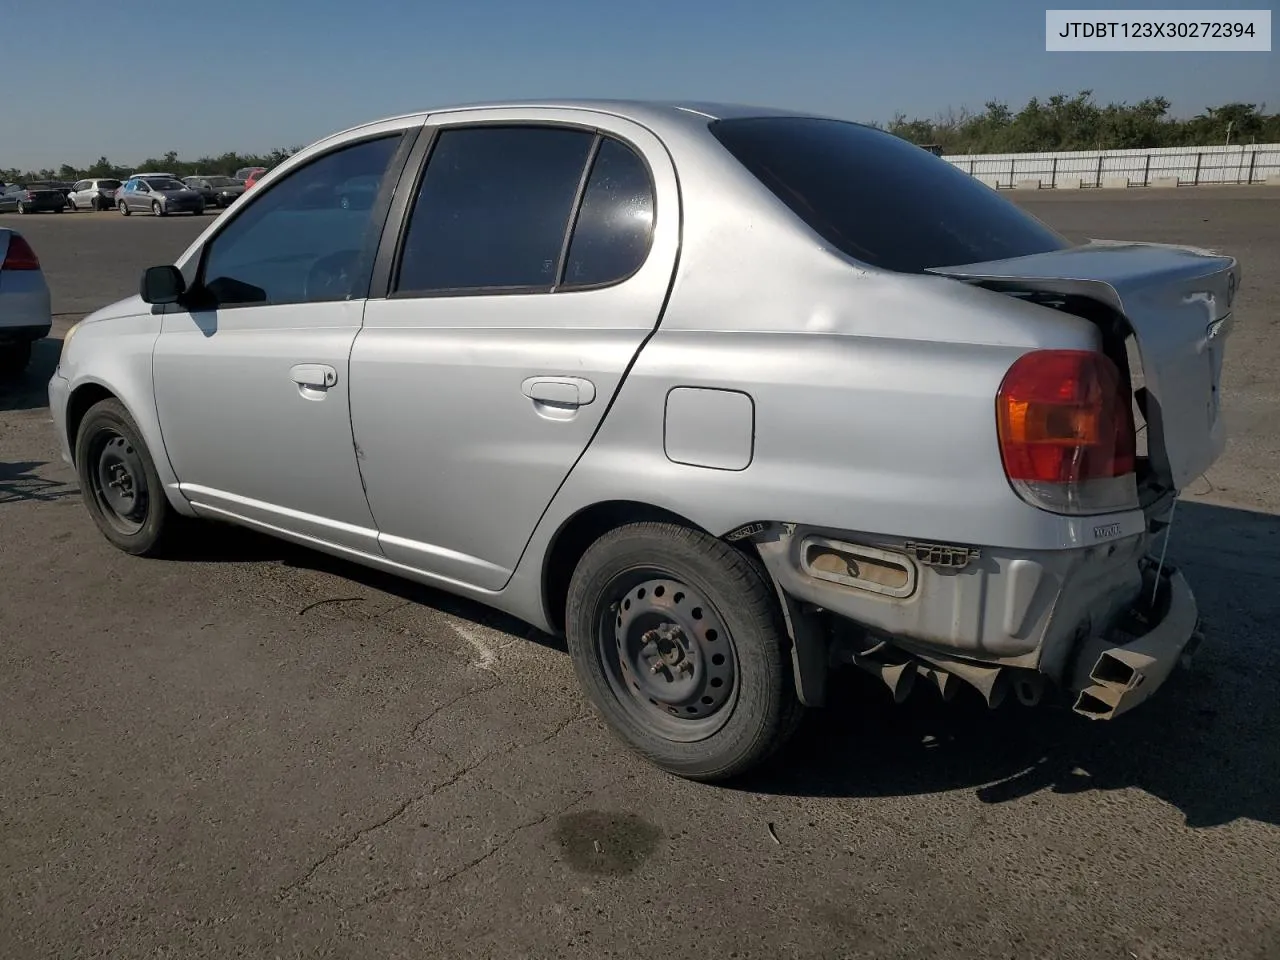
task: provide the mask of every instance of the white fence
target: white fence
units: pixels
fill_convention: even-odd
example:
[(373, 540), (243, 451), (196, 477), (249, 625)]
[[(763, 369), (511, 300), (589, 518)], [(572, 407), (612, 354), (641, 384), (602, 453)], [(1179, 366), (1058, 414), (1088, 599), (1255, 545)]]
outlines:
[(994, 187), (1035, 186), (1065, 188), (1126, 187), (1280, 182), (1280, 144), (1245, 145), (1035, 153), (944, 156), (947, 161)]

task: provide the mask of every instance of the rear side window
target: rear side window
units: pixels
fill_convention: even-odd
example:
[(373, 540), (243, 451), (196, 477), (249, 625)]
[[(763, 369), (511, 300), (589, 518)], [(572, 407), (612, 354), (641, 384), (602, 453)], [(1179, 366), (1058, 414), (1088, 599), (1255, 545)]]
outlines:
[(399, 294), (498, 289), (549, 290), (555, 285), (566, 234), (594, 136), (592, 132), (556, 127), (494, 127), (450, 128), (440, 133), (430, 157), (409, 222), (396, 289)]
[(791, 117), (715, 120), (709, 127), (719, 142), (798, 216), (829, 243), (850, 256), (872, 266), (905, 272), (1041, 253), (1070, 246), (1068, 241), (985, 185), (927, 151), (889, 133), (856, 124), (832, 120)]
[(637, 271), (646, 258), (652, 237), (654, 213), (654, 190), (646, 165), (633, 150), (616, 140), (604, 139), (592, 166), (570, 245), (562, 283), (564, 287), (600, 285), (622, 280)]

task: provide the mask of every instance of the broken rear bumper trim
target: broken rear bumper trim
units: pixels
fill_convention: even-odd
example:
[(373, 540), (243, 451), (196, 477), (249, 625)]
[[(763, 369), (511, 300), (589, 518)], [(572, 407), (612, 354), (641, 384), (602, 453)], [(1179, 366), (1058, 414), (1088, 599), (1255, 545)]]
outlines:
[[(1073, 708), (1075, 712), (1092, 719), (1114, 719), (1149, 699), (1164, 683), (1184, 656), (1189, 655), (1200, 640), (1198, 609), (1194, 596), (1182, 573), (1166, 568), (1160, 578), (1156, 608), (1163, 614), (1139, 636), (1118, 636), (1114, 633), (1086, 641), (1079, 651), (1071, 688), (1077, 695)], [(1155, 586), (1153, 570), (1145, 579), (1143, 597), (1150, 597)]]

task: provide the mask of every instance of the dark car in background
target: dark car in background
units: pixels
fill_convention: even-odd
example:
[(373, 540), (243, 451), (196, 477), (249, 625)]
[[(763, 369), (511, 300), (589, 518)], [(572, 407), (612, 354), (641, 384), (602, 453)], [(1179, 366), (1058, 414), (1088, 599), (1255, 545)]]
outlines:
[(186, 186), (201, 193), (207, 206), (225, 208), (244, 193), (245, 187), (244, 183), (232, 177), (208, 175), (195, 175), (182, 179)]
[(189, 213), (202, 216), (206, 204), (201, 193), (188, 187), (179, 180), (156, 176), (130, 178), (116, 194), (116, 207), (126, 217), (135, 211), (148, 211), (157, 216), (165, 216), (171, 213)]
[(66, 195), (55, 186), (39, 183), (9, 184), (0, 193), (0, 212), (15, 212), (21, 214), (44, 212), (61, 213), (67, 206)]

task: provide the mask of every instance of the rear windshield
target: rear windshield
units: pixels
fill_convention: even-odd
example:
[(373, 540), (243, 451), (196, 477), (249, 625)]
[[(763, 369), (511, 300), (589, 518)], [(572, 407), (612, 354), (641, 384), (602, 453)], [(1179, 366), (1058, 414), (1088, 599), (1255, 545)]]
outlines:
[(100, 189), (115, 189), (121, 187), (121, 182), (113, 179), (109, 179), (105, 180), (99, 180), (98, 185)]
[(849, 256), (869, 265), (903, 273), (1040, 253), (1071, 246), (1068, 241), (982, 183), (925, 150), (885, 131), (842, 121), (793, 117), (771, 117), (713, 121), (709, 128), (725, 148), (825, 240)]
[(180, 182), (173, 180), (158, 178), (148, 178), (148, 182), (154, 190), (169, 191), (186, 189), (186, 185)]

